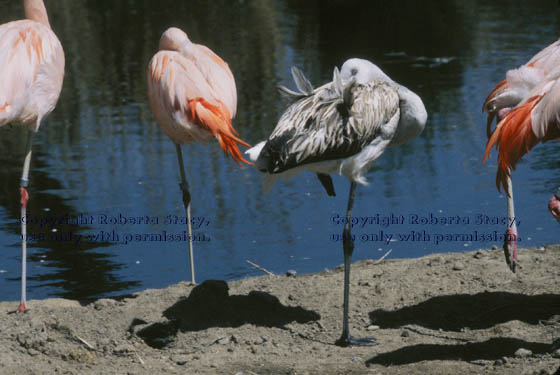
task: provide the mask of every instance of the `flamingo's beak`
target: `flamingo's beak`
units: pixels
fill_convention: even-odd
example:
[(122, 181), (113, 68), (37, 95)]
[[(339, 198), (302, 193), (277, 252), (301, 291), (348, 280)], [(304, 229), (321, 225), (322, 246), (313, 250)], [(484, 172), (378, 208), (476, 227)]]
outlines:
[(492, 123), (494, 119), (495, 115), (493, 112), (488, 112), (487, 123), (487, 128), (486, 128), (488, 140), (492, 135), (493, 131), (491, 127)]
[(512, 228), (508, 228), (505, 234), (504, 243), (503, 247), (505, 256), (506, 262), (512, 272), (515, 273), (516, 266), (517, 260), (517, 237), (518, 237), (516, 232), (514, 232)]

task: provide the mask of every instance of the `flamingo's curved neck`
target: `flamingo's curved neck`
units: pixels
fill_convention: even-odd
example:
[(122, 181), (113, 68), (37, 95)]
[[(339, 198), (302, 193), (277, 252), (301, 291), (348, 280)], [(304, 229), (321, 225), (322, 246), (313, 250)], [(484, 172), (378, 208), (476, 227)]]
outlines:
[(26, 19), (32, 20), (44, 24), (50, 28), (50, 24), (48, 18), (47, 12), (43, 2), (43, 0), (24, 0), (24, 4), (25, 14)]
[(400, 100), (401, 118), (397, 129), (391, 144), (391, 146), (399, 145), (409, 141), (416, 137), (421, 133), (425, 126), (427, 118), (427, 113), (421, 98), (415, 93), (403, 86), (397, 84)]

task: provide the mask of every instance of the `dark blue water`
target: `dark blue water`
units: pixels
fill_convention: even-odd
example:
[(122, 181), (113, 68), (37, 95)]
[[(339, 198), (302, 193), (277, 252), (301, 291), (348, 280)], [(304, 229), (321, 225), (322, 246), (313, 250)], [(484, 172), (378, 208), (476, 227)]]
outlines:
[[(153, 120), (147, 102), (144, 72), (163, 31), (171, 25), (184, 29), (193, 41), (209, 46), (229, 63), (237, 81), (239, 110), (234, 123), (243, 138), (253, 144), (267, 137), (287, 103), (275, 89), (279, 83), (293, 88), (289, 71), (293, 64), (301, 68), (316, 86), (332, 78), (332, 69), (351, 56), (374, 60), (389, 76), (421, 95), (430, 116), (424, 133), (409, 144), (386, 151), (368, 175), (370, 186), (358, 186), (354, 215), (369, 220), (352, 229), (357, 238), (354, 260), (380, 257), (391, 249), (390, 257), (405, 258), (440, 252), (454, 252), (502, 245), (493, 238), (504, 233), (504, 224), (497, 224), (506, 214), (506, 198), (495, 189), (496, 155), (485, 166), (480, 164), (486, 140), (482, 101), (507, 70), (523, 63), (559, 36), (557, 1), (509, 2), (408, 1), (380, 4), (352, 1), (126, 1), (46, 1), (52, 26), (62, 42), (66, 53), (66, 75), (59, 104), (35, 137), (31, 177), (29, 215), (38, 219), (62, 219), (62, 224), (30, 224), (29, 232), (36, 236), (29, 249), (29, 298), (56, 296), (83, 299), (127, 293), (144, 288), (162, 287), (189, 278), (187, 242), (155, 241), (151, 234), (184, 233), (186, 226), (173, 220), (184, 216), (175, 149)], [(342, 263), (341, 225), (336, 218), (345, 214), (349, 183), (341, 176), (334, 177), (337, 198), (328, 197), (313, 173), (303, 173), (291, 180), (279, 181), (267, 196), (260, 192), (260, 175), (251, 168), (239, 169), (214, 143), (206, 147), (195, 144), (182, 147), (193, 197), (192, 212), (205, 223), (194, 234), (210, 241), (194, 242), (197, 280), (240, 278), (262, 274), (246, 263), (247, 259), (278, 274), (292, 268), (299, 273), (320, 271)], [(546, 209), (548, 199), (560, 182), (557, 142), (537, 146), (514, 171), (514, 190), (522, 247), (558, 242), (558, 226)], [(24, 151), (24, 132), (18, 126), (0, 129), (0, 300), (19, 299), (20, 241), (18, 184)], [(22, 17), (19, 2), (0, 0), (0, 23)], [(464, 235), (484, 235), (480, 241), (468, 241)], [(399, 220), (383, 225), (383, 218), (392, 215)]]

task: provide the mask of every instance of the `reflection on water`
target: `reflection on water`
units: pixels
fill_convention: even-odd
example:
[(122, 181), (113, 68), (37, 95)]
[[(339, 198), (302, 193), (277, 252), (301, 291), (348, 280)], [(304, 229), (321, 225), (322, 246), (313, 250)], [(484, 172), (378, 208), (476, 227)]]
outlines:
[[(162, 33), (169, 25), (184, 29), (193, 41), (209, 46), (228, 62), (237, 81), (239, 109), (235, 124), (244, 139), (254, 144), (268, 135), (287, 103), (275, 90), (278, 83), (292, 87), (289, 67), (299, 65), (316, 86), (332, 78), (332, 68), (351, 56), (374, 60), (388, 75), (421, 95), (430, 116), (425, 132), (413, 142), (386, 152), (368, 175), (371, 185), (357, 189), (357, 217), (402, 215), (406, 222), (387, 226), (372, 224), (353, 230), (366, 241), (357, 241), (355, 259), (377, 258), (391, 248), (393, 257), (417, 257), (428, 253), (488, 247), (495, 242), (469, 242), (458, 236), (435, 243), (436, 236), (470, 233), (502, 234), (502, 224), (477, 224), (477, 216), (505, 216), (505, 198), (494, 189), (495, 157), (484, 166), (480, 163), (485, 141), (484, 118), (480, 111), (483, 99), (509, 68), (520, 65), (558, 36), (558, 4), (554, 1), (519, 3), (513, 8), (505, 1), (485, 2), (434, 1), (430, 2), (296, 1), (131, 1), (45, 0), (52, 25), (66, 51), (66, 74), (60, 102), (36, 137), (32, 164), (29, 211), (36, 217), (94, 216), (88, 224), (31, 225), (30, 233), (39, 235), (29, 249), (30, 299), (57, 295), (76, 299), (124, 293), (147, 287), (160, 287), (188, 278), (187, 243), (156, 240), (164, 233), (182, 234), (186, 226), (167, 217), (183, 216), (174, 146), (155, 124), (147, 106), (144, 72)], [(251, 168), (240, 169), (213, 144), (205, 147), (196, 144), (183, 147), (193, 198), (193, 215), (206, 221), (194, 232), (211, 240), (194, 243), (198, 279), (230, 279), (259, 274), (245, 262), (246, 258), (276, 273), (295, 268), (300, 273), (332, 268), (342, 262), (341, 245), (332, 238), (343, 229), (331, 219), (344, 213), (348, 183), (343, 177), (334, 178), (337, 198), (327, 197), (313, 174), (304, 173), (292, 180), (280, 181), (268, 195), (261, 194), (259, 174)], [(558, 151), (558, 143), (537, 146), (513, 174), (522, 246), (558, 242), (557, 225), (546, 211), (547, 198), (560, 182), (557, 161), (546, 157)], [(19, 203), (18, 186), (24, 143), (22, 128), (0, 128), (0, 297), (5, 300), (19, 299)], [(410, 216), (459, 216), (470, 221), (448, 224), (409, 224)], [(21, 17), (23, 12), (18, 1), (0, 0), (0, 23)], [(430, 240), (412, 240), (416, 233), (429, 234)], [(117, 221), (102, 222), (103, 214)], [(152, 220), (129, 220), (148, 216)]]

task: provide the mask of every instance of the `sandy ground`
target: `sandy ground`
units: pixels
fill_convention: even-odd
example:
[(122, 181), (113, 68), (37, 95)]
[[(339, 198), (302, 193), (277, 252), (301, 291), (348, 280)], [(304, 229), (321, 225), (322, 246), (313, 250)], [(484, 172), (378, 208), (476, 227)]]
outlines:
[(290, 276), (282, 275), (256, 277), (233, 282), (211, 281), (195, 286), (183, 283), (159, 290), (148, 290), (117, 299), (103, 299), (87, 304), (61, 299), (32, 300), (26, 313), (15, 315), (16, 302), (0, 302), (0, 374), (358, 374), (555, 374), (560, 365), (560, 246), (549, 246), (542, 249), (520, 250), (520, 268), (515, 275), (506, 267), (502, 250), (433, 255), (417, 259), (359, 262), (352, 265), (350, 323), (352, 335), (359, 337), (374, 336), (377, 346), (341, 348), (333, 345), (341, 331), (343, 267), (315, 274)]

